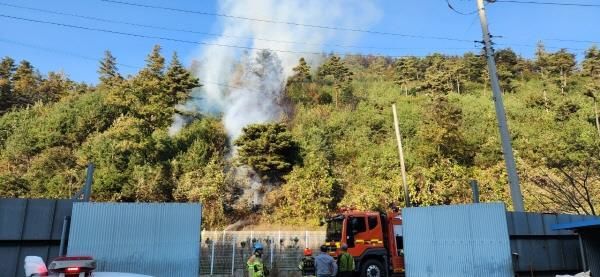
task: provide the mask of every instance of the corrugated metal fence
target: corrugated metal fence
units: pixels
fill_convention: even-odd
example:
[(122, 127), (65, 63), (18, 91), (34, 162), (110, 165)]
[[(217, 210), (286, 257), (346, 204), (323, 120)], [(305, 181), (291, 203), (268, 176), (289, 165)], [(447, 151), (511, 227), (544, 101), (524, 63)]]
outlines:
[(505, 209), (503, 204), (478, 204), (408, 208), (403, 209), (404, 238), (406, 271), (408, 276), (415, 277), (453, 276), (457, 277), (472, 276), (495, 276), (508, 277), (513, 276)]
[(126, 272), (144, 274), (159, 277), (177, 276), (182, 277), (198, 276), (200, 248), (201, 204), (177, 203), (74, 203), (68, 250), (68, 255), (90, 255), (96, 259), (98, 271)]
[(23, 265), (24, 257), (30, 255), (40, 256), (45, 260), (54, 259), (58, 254), (64, 217), (71, 214), (72, 200), (26, 199), (0, 199), (0, 276), (25, 276)]
[(573, 273), (580, 272), (582, 268), (578, 236), (569, 230), (563, 230), (557, 231), (550, 229), (553, 224), (573, 222), (586, 219), (599, 218), (593, 216), (558, 214), (547, 214), (523, 212), (507, 212), (507, 217), (508, 229), (511, 241), (511, 250), (513, 254), (513, 263), (515, 272), (517, 276), (530, 276), (534, 275), (539, 277), (552, 276), (563, 273)]

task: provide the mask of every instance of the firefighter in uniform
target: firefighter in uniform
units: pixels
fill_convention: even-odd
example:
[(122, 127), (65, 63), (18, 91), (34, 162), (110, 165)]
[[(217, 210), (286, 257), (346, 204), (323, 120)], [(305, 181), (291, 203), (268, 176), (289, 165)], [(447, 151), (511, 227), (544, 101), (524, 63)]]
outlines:
[(268, 276), (269, 272), (262, 262), (263, 246), (261, 243), (257, 242), (253, 245), (253, 250), (254, 252), (252, 256), (248, 259), (247, 264), (249, 275), (249, 277), (263, 277)]
[(338, 259), (339, 266), (338, 268), (339, 272), (338, 276), (344, 277), (346, 276), (350, 277), (353, 276), (353, 275), (355, 268), (354, 258), (347, 252), (348, 248), (347, 244), (344, 244), (341, 246), (342, 252)]
[(312, 255), (312, 250), (308, 248), (307, 247), (304, 251), (304, 256), (301, 261), (298, 267), (301, 271), (303, 277), (304, 276), (312, 277), (316, 276), (315, 261), (313, 256)]

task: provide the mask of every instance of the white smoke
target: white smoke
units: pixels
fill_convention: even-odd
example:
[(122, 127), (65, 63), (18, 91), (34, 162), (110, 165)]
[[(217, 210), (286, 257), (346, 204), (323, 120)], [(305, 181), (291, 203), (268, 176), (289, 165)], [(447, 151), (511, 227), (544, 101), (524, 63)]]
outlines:
[[(211, 44), (200, 49), (198, 75), (203, 86), (194, 92), (193, 100), (185, 104), (183, 109), (221, 115), (231, 143), (241, 134), (243, 128), (249, 124), (276, 121), (282, 116), (283, 109), (280, 105), (285, 82), (300, 58), (304, 57), (313, 68), (318, 65), (323, 56), (321, 53), (339, 49), (324, 48), (322, 44), (330, 42), (338, 44), (353, 43), (358, 33), (322, 28), (307, 27), (302, 25), (338, 26), (344, 28), (357, 28), (366, 29), (381, 16), (373, 1), (353, 0), (285, 0), (224, 0), (219, 2), (219, 13), (241, 17), (283, 22), (292, 22), (297, 24), (276, 23), (227, 17), (219, 17), (222, 36), (212, 41), (206, 41)], [(246, 202), (253, 206), (261, 205), (265, 194), (272, 188), (264, 185), (252, 168), (238, 167), (231, 170), (243, 192), (237, 203)], [(170, 133), (177, 132), (185, 122), (176, 117)], [(242, 46), (249, 49), (224, 47), (224, 45)], [(286, 43), (284, 42), (301, 42), (302, 44)]]
[[(280, 99), (285, 81), (301, 56), (314, 66), (318, 64), (322, 55), (314, 54), (339, 49), (324, 49), (323, 44), (328, 42), (343, 43), (352, 43), (359, 33), (302, 26), (297, 24), (310, 25), (335, 26), (346, 28), (357, 28), (366, 29), (381, 16), (373, 1), (351, 0), (344, 1), (336, 0), (329, 1), (315, 0), (224, 0), (219, 2), (219, 13), (249, 18), (265, 19), (273, 21), (299, 23), (295, 24), (277, 23), (222, 17), (219, 25), (222, 29), (222, 36), (208, 43), (214, 44), (202, 48), (199, 60), (201, 66), (198, 73), (203, 87), (195, 93), (195, 100), (187, 104), (186, 108), (207, 112), (222, 114), (225, 127), (232, 141), (239, 136), (243, 127), (253, 123), (262, 123), (277, 120), (281, 115)], [(265, 53), (259, 49), (272, 49), (275, 56), (264, 57)], [(221, 46), (233, 45), (253, 48), (248, 50)], [(277, 42), (271, 40), (304, 43), (300, 44)]]

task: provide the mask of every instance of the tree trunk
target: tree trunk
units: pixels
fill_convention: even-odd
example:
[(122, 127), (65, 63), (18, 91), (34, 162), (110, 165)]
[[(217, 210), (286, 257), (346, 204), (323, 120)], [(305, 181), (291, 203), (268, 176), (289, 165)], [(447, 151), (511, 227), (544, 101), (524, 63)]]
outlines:
[(460, 82), (458, 78), (456, 79), (457, 87), (457, 91), (459, 95), (460, 93)]
[(547, 113), (549, 112), (548, 106), (547, 93), (545, 87), (545, 85), (543, 91), (544, 102), (544, 106)]
[(564, 91), (565, 83), (567, 82), (564, 82), (565, 78), (563, 69), (562, 66), (560, 71), (561, 81), (561, 94), (564, 95)]
[(598, 112), (597, 103), (596, 99), (594, 99), (594, 105), (595, 121), (598, 134), (600, 137), (600, 121)]

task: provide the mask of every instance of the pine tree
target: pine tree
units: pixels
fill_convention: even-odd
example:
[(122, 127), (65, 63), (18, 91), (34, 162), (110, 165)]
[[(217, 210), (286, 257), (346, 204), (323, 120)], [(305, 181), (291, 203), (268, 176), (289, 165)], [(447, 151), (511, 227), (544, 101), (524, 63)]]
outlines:
[(15, 69), (15, 64), (13, 59), (9, 57), (4, 57), (0, 62), (0, 115), (10, 107), (12, 92), (12, 79)]
[(394, 82), (399, 85), (405, 89), (406, 94), (408, 90), (408, 84), (412, 81), (418, 80), (419, 76), (419, 63), (418, 58), (414, 57), (402, 57), (396, 61), (394, 67), (395, 71)]
[(591, 77), (595, 80), (600, 81), (600, 50), (595, 45), (588, 49), (585, 53), (585, 57), (582, 63), (582, 68), (584, 74)]
[(308, 65), (303, 57), (302, 56), (299, 60), (299, 64), (295, 67), (293, 69), (294, 74), (291, 79), (292, 81), (305, 82), (309, 82), (313, 79), (310, 73), (310, 66)]
[(13, 76), (13, 97), (14, 104), (20, 106), (24, 105), (31, 104), (38, 100), (37, 93), (38, 86), (40, 82), (40, 78), (39, 73), (35, 71), (34, 67), (27, 61), (23, 59), (20, 63), (15, 72)]
[(449, 68), (450, 64), (447, 60), (447, 57), (440, 54), (434, 54), (434, 55), (427, 57), (429, 66), (425, 72), (425, 83), (424, 88), (429, 90), (434, 93), (441, 93), (446, 94), (453, 90), (453, 77), (451, 73)]
[(565, 49), (561, 49), (554, 53), (550, 54), (548, 58), (549, 68), (549, 72), (552, 78), (552, 81), (561, 89), (561, 93), (565, 94), (564, 93), (567, 88), (568, 82), (568, 78), (572, 73), (575, 69), (576, 63), (575, 55), (569, 52)]
[(199, 79), (193, 76), (190, 71), (184, 68), (180, 62), (176, 53), (174, 52), (169, 66), (165, 75), (165, 80), (168, 93), (167, 100), (168, 98), (167, 104), (171, 106), (182, 102), (187, 100), (190, 96), (191, 90), (196, 87), (200, 86)]
[(500, 82), (501, 87), (503, 92), (513, 92), (515, 87), (513, 83), (517, 72), (517, 68), (518, 58), (512, 49), (508, 48), (497, 51), (494, 55), (496, 60), (498, 77)]
[(334, 55), (324, 64), (320, 67), (318, 75), (322, 77), (330, 76), (333, 77), (334, 87), (334, 101), (337, 108), (340, 96), (341, 92), (345, 94), (351, 93), (351, 83), (353, 74), (348, 67), (346, 67), (339, 57)]
[(115, 85), (117, 83), (123, 80), (122, 76), (119, 74), (117, 66), (116, 58), (112, 55), (110, 51), (106, 50), (104, 53), (104, 58), (100, 62), (100, 66), (98, 70), (100, 85), (109, 86)]
[(483, 76), (485, 76), (484, 72), (487, 65), (484, 56), (475, 54), (475, 53), (470, 52), (463, 55), (463, 66), (464, 64), (466, 78), (470, 81), (475, 82), (483, 82)]
[(145, 68), (139, 73), (148, 77), (155, 78), (161, 80), (164, 76), (165, 58), (160, 54), (161, 49), (161, 45), (155, 45), (152, 51), (146, 59), (147, 64)]
[(60, 72), (49, 72), (47, 77), (42, 80), (38, 88), (38, 99), (45, 103), (50, 102), (54, 102), (58, 101), (61, 97), (67, 94), (69, 90), (75, 86), (74, 82), (68, 79), (68, 78), (64, 73)]

